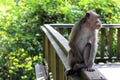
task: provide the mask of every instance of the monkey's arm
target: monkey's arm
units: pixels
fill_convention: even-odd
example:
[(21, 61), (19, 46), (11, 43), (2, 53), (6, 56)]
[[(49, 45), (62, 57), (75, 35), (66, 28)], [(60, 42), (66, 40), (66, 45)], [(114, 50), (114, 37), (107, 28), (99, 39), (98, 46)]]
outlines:
[(70, 50), (73, 55), (76, 59), (77, 60), (79, 61), (83, 59), (80, 52), (79, 53), (79, 49), (77, 48), (78, 47), (73, 44), (70, 44), (71, 50)]
[(91, 47), (90, 54), (88, 62), (88, 67), (92, 67), (94, 63), (95, 58), (97, 50), (97, 34), (96, 32), (92, 38)]
[[(80, 36), (79, 37), (78, 34), (80, 35), (79, 32), (80, 31), (78, 27), (79, 27), (76, 23), (75, 25), (72, 29), (71, 33), (69, 37), (69, 45), (71, 49), (70, 51), (72, 52), (72, 53), (76, 58), (81, 60), (82, 58), (81, 53), (80, 53), (77, 45), (77, 41)], [(76, 28), (76, 26), (77, 26), (77, 27)]]

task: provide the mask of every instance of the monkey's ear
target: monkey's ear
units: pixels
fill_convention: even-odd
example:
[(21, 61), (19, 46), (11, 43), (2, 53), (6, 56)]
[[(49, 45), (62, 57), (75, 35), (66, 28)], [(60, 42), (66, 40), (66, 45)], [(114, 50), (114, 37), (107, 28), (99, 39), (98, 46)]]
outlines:
[(90, 13), (87, 12), (85, 16), (87, 18), (91, 17), (90, 16)]

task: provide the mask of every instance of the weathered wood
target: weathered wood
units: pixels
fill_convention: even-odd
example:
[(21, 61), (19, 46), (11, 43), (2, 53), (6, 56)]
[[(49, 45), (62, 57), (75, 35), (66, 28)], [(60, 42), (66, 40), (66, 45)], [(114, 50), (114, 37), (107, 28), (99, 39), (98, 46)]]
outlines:
[[(48, 48), (47, 58), (48, 58), (48, 64), (49, 66), (48, 66), (50, 71), (49, 72), (51, 72), (52, 66), (51, 64), (52, 62), (51, 62), (51, 56), (53, 56), (51, 55), (50, 48), (51, 47), (51, 44), (50, 41), (48, 40), (48, 44), (47, 45), (46, 48)], [(49, 39), (49, 38), (48, 38)]]
[(48, 80), (44, 66), (41, 64), (40, 65), (38, 64), (35, 65), (36, 78), (38, 80)]
[(63, 65), (59, 63), (61, 62), (59, 62), (60, 60), (57, 54), (56, 55), (56, 72), (57, 80), (61, 80), (60, 77), (61, 79), (60, 75), (61, 71), (60, 73), (60, 65)]
[[(81, 76), (83, 80), (107, 80), (98, 70), (96, 67), (94, 67), (95, 71), (93, 72), (89, 72), (85, 70), (82, 70)], [(86, 77), (86, 75), (87, 75), (87, 76)]]
[(73, 27), (74, 24), (48, 24), (53, 27), (65, 28), (69, 28)]
[(102, 24), (103, 28), (120, 28), (120, 24)]
[[(44, 27), (41, 27), (43, 30), (45, 32), (48, 38), (48, 37), (55, 50), (56, 50), (57, 54), (61, 60), (65, 67), (65, 69), (69, 69), (69, 65), (68, 65), (66, 57), (64, 53), (58, 45), (52, 36), (52, 35), (50, 35), (51, 33), (48, 32)], [(48, 29), (50, 27), (51, 30), (50, 31), (52, 31), (53, 33), (56, 34), (56, 37), (59, 39), (58, 37), (62, 37), (60, 34), (59, 35), (57, 35), (59, 33), (56, 31), (52, 27), (48, 26)], [(64, 41), (63, 45), (66, 47), (64, 44), (65, 42), (68, 43), (67, 40), (66, 41), (64, 41), (64, 37), (63, 40), (60, 39), (62, 43), (62, 41)], [(67, 47), (66, 49), (68, 49)], [(52, 29), (51, 29), (52, 28)], [(68, 50), (69, 51), (69, 50)]]
[(64, 33), (64, 29), (63, 28), (59, 28), (59, 32), (63, 35)]
[(43, 64), (45, 67), (43, 68), (45, 68), (48, 80), (49, 80), (49, 73), (48, 64), (45, 58), (43, 60)]
[[(68, 62), (67, 64), (67, 59), (64, 53), (58, 45), (52, 36), (50, 34), (52, 33), (50, 33), (43, 27), (41, 27), (47, 36), (53, 46), (57, 53), (57, 54), (62, 62), (62, 63), (67, 71), (68, 68), (69, 70)], [(57, 66), (58, 71), (60, 69), (60, 65), (59, 67)], [(58, 74), (61, 74), (62, 70), (61, 72)], [(59, 78), (61, 77), (57, 77), (57, 79)], [(53, 55), (48, 55), (51, 56)], [(57, 65), (57, 64), (56, 63), (56, 65)], [(53, 67), (53, 69), (54, 69), (54, 68)], [(57, 71), (57, 70), (56, 69), (56, 71)]]
[(120, 28), (118, 29), (117, 40), (117, 58), (120, 59)]
[(108, 46), (109, 58), (110, 63), (112, 59), (112, 54), (113, 56), (112, 52), (113, 54), (112, 50), (113, 38), (113, 29), (111, 27), (109, 30), (109, 37), (108, 42)]
[(46, 37), (44, 33), (44, 48), (45, 46), (44, 51), (45, 55), (44, 53), (44, 59), (45, 57), (48, 62), (48, 40), (47, 35)]
[(101, 43), (100, 47), (101, 46), (100, 52), (101, 54), (101, 59), (105, 58), (104, 57), (104, 53), (105, 45), (105, 38), (106, 32), (105, 34), (105, 29), (103, 29), (105, 28), (101, 29), (101, 40), (102, 38)]
[(65, 72), (64, 67), (65, 66), (61, 64), (64, 64), (60, 61), (62, 60), (59, 60), (59, 71), (60, 73), (59, 74), (60, 78), (59, 76), (60, 79), (58, 80), (64, 80), (64, 78), (65, 74), (64, 75)]
[(68, 28), (68, 35), (70, 35), (71, 29), (72, 28)]
[(67, 53), (70, 49), (70, 47), (68, 45), (68, 41), (60, 34), (49, 25), (45, 25), (46, 28), (57, 42), (57, 43), (62, 49), (63, 50)]
[(53, 58), (54, 54), (53, 51), (54, 53), (54, 51), (52, 47), (52, 45), (50, 41), (49, 44), (49, 56), (50, 60), (49, 58), (50, 62), (50, 66), (49, 64), (50, 68), (49, 71), (52, 72), (53, 78), (56, 80), (56, 77), (54, 71), (54, 56)]
[[(103, 57), (102, 60), (103, 61), (101, 61), (101, 57), (96, 57), (96, 60), (100, 60), (99, 62), (101, 62), (108, 61), (109, 59), (109, 57)], [(115, 60), (119, 59), (115, 56), (110, 57), (114, 60)], [(97, 62), (97, 63), (98, 63), (98, 62)]]
[(119, 80), (120, 78), (119, 74), (120, 70), (120, 63), (109, 63), (105, 64), (97, 64), (96, 67), (106, 78), (108, 80)]
[[(61, 35), (49, 25), (44, 25), (44, 27), (42, 27), (43, 32), (44, 31), (48, 38), (50, 42), (53, 46), (62, 63), (64, 67), (66, 70), (70, 69), (69, 64), (68, 66), (66, 55), (68, 54), (70, 47), (68, 45), (68, 41)], [(86, 78), (91, 78), (87, 80), (93, 80), (94, 78), (94, 77), (91, 77), (89, 76), (93, 74), (95, 77), (96, 78), (94, 79), (101, 80), (101, 76), (100, 78), (101, 75), (103, 79), (104, 77), (98, 72), (100, 71), (95, 70), (98, 71), (96, 73), (92, 73), (90, 74), (84, 71), (84, 70), (80, 72), (84, 74), (84, 78), (86, 75)], [(63, 70), (59, 71), (62, 73), (62, 71), (65, 71)], [(66, 79), (65, 76), (63, 80)], [(98, 75), (97, 73), (99, 73), (99, 76)], [(64, 76), (63, 74), (62, 77)]]
[[(74, 26), (74, 24), (48, 24), (51, 25), (53, 27), (66, 28), (70, 28)], [(120, 28), (120, 24), (102, 24), (103, 27), (101, 28)]]

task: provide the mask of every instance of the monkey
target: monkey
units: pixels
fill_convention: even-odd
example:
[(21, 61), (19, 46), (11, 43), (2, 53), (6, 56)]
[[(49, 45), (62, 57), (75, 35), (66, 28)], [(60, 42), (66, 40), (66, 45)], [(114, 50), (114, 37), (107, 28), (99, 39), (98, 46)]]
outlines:
[(87, 11), (83, 18), (79, 21), (76, 23), (75, 24), (72, 28), (71, 33), (70, 31), (69, 42), (70, 50), (68, 56), (68, 63), (70, 67), (70, 70), (66, 71), (67, 76), (68, 75), (71, 75), (77, 72), (78, 70), (83, 69), (87, 70), (87, 71), (91, 72), (96, 71), (93, 68), (95, 56), (96, 56), (97, 48), (97, 42), (98, 32), (101, 27), (102, 27), (100, 19), (100, 15), (95, 12), (91, 10)]

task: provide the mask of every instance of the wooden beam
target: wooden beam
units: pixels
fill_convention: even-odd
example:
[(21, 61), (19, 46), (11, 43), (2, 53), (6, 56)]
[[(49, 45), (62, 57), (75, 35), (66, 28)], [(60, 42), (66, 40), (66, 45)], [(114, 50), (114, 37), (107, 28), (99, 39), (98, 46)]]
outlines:
[(38, 64), (35, 65), (36, 78), (38, 80), (47, 80), (47, 77), (44, 66), (41, 64), (40, 65)]
[(91, 72), (89, 72), (83, 69), (81, 73), (81, 76), (83, 80), (107, 80), (98, 70), (96, 67), (94, 67), (95, 71)]
[[(66, 28), (70, 28), (74, 26), (74, 24), (48, 24), (51, 25), (53, 27)], [(101, 28), (120, 28), (120, 24), (102, 24), (103, 27)]]
[(70, 47), (68, 45), (68, 40), (65, 39), (62, 35), (49, 25), (46, 24), (44, 25), (47, 30), (48, 30), (55, 40), (56, 42), (57, 40), (57, 44), (62, 48), (63, 51), (64, 49), (65, 53), (68, 53), (70, 49)]
[[(56, 50), (57, 54), (61, 60), (66, 70), (69, 70), (70, 68), (67, 62), (67, 60), (66, 56), (57, 43), (52, 36), (53, 35), (49, 35), (52, 34), (48, 32), (45, 27), (41, 27), (42, 29), (45, 33), (49, 39), (55, 50)], [(53, 28), (52, 31), (53, 33)], [(58, 36), (59, 36), (59, 35), (58, 34)]]

